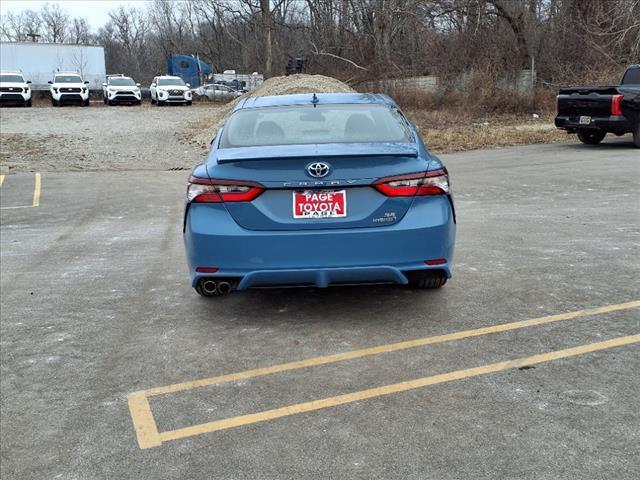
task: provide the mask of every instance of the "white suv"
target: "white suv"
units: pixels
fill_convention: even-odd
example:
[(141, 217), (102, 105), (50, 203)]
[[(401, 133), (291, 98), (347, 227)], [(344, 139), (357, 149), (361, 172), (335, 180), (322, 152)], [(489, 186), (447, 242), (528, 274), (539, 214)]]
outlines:
[(25, 107), (31, 107), (32, 105), (31, 95), (32, 95), (31, 89), (28, 84), (31, 84), (31, 81), (25, 81), (21, 72), (0, 72), (0, 104), (9, 103), (22, 105)]
[(138, 105), (142, 104), (140, 85), (139, 83), (135, 83), (133, 79), (122, 74), (115, 74), (113, 75), (107, 75), (107, 82), (102, 84), (103, 86), (103, 100), (105, 104), (112, 105), (119, 103), (126, 103)]
[(151, 103), (160, 106), (170, 103), (183, 103), (187, 105), (192, 105), (192, 94), (189, 88), (190, 85), (185, 83), (180, 77), (170, 76), (156, 76), (153, 80), (150, 86)]
[(59, 106), (66, 102), (81, 102), (83, 106), (89, 106), (89, 94), (88, 81), (83, 81), (81, 75), (76, 72), (56, 72), (53, 81), (49, 81), (52, 105)]

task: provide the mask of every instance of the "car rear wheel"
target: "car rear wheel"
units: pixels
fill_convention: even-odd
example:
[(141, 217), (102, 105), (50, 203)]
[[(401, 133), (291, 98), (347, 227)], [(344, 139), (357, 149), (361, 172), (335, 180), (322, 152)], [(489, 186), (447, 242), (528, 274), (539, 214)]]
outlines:
[(598, 144), (606, 137), (606, 132), (599, 130), (585, 129), (581, 129), (577, 131), (577, 135), (580, 141), (585, 144), (592, 145)]
[(419, 280), (410, 281), (409, 286), (416, 289), (435, 289), (440, 288), (445, 285), (447, 281), (447, 277), (436, 277), (434, 278), (427, 278)]

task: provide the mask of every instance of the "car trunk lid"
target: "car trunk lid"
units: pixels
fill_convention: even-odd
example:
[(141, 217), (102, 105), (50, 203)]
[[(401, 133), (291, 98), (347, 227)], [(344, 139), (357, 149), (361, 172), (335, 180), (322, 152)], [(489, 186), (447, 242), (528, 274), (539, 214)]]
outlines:
[[(237, 223), (244, 228), (252, 230), (302, 230), (374, 227), (394, 224), (402, 218), (411, 204), (413, 197), (387, 197), (371, 185), (378, 179), (383, 177), (427, 171), (428, 162), (419, 157), (416, 144), (338, 144), (332, 145), (295, 146), (251, 147), (219, 150), (215, 152), (216, 162), (207, 162), (208, 175), (212, 179), (240, 180), (257, 182), (265, 187), (265, 191), (251, 202), (225, 203), (227, 210)], [(344, 205), (345, 212), (330, 212), (344, 215), (301, 218), (296, 218), (296, 206), (306, 197), (314, 205), (312, 209), (323, 208), (322, 204), (333, 200)], [(315, 179), (308, 171), (309, 165), (323, 163), (329, 167), (327, 175)]]
[(572, 116), (609, 116), (611, 111), (612, 96), (618, 93), (617, 87), (570, 87), (566, 88), (562, 88), (558, 97), (558, 114)]

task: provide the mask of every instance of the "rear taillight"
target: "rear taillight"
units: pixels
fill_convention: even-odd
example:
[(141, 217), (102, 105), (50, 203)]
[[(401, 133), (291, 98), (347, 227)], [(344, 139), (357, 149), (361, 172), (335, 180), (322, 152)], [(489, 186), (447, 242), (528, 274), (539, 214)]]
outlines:
[(623, 95), (614, 95), (612, 96), (611, 105), (611, 115), (614, 116), (622, 116), (623, 114), (622, 109), (622, 105)]
[(445, 167), (437, 170), (413, 174), (384, 178), (377, 181), (373, 185), (378, 191), (387, 196), (394, 197), (407, 197), (416, 196), (439, 195), (450, 193), (449, 175)]
[(251, 201), (258, 197), (265, 189), (259, 184), (254, 182), (250, 182), (230, 180), (202, 179), (203, 178), (190, 177), (187, 189), (187, 201), (195, 203), (247, 202)]

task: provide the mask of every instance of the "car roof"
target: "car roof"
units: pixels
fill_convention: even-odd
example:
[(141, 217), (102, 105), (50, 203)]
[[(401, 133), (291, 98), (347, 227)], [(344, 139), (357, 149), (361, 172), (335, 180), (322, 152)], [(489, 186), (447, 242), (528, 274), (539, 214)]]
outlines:
[(54, 73), (55, 76), (62, 75), (72, 75), (81, 76), (79, 72), (73, 71), (58, 71)]
[(11, 74), (15, 75), (17, 74), (22, 76), (23, 74), (23, 72), (19, 70), (15, 70), (17, 71), (0, 71), (0, 75)]
[(154, 78), (161, 79), (179, 79), (182, 77), (177, 76), (167, 75), (161, 75)]
[(239, 103), (234, 109), (234, 111), (239, 109), (269, 107), (282, 106), (309, 105), (313, 104), (314, 96), (317, 100), (317, 105), (330, 104), (371, 104), (384, 105), (392, 107), (397, 107), (396, 103), (389, 97), (383, 94), (361, 93), (307, 93), (302, 94), (250, 97)]

